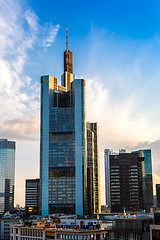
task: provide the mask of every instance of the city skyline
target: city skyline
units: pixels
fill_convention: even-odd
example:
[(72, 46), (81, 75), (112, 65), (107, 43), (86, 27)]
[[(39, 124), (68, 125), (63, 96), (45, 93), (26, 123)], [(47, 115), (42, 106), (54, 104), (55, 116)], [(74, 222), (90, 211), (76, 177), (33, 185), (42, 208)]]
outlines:
[[(1, 125), (0, 136), (11, 140), (15, 140), (17, 144), (16, 157), (16, 179), (15, 202), (24, 205), (25, 179), (39, 177), (39, 132), (40, 88), (40, 76), (47, 74), (53, 75), (59, 79), (63, 68), (63, 52), (65, 48), (65, 25), (69, 24), (69, 48), (73, 51), (74, 71), (76, 78), (86, 78), (87, 88), (87, 114), (86, 121), (97, 122), (99, 127), (101, 175), (104, 171), (103, 160), (103, 152), (105, 148), (117, 150), (121, 148), (126, 148), (131, 151), (146, 148), (152, 148), (153, 168), (154, 184), (160, 182), (159, 172), (160, 168), (159, 162), (160, 150), (160, 114), (158, 110), (160, 99), (159, 95), (160, 79), (159, 63), (160, 59), (159, 55), (160, 47), (159, 41), (160, 29), (158, 25), (160, 8), (160, 3), (154, 1), (145, 3), (136, 1), (130, 5), (125, 1), (119, 2), (100, 1), (96, 7), (90, 1), (86, 3), (84, 8), (77, 3), (61, 1), (61, 4), (41, 1), (37, 2), (32, 0), (21, 1), (0, 1), (0, 36), (1, 42), (0, 53), (1, 70), (0, 68), (1, 84), (0, 91), (1, 103), (0, 107)], [(72, 13), (66, 14), (69, 7)]]

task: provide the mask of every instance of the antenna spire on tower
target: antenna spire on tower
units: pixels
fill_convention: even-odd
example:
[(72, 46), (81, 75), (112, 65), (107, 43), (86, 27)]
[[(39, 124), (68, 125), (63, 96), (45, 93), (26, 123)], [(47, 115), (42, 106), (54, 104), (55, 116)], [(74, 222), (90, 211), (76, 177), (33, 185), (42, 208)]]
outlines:
[(70, 50), (68, 48), (68, 25), (66, 25), (66, 51)]

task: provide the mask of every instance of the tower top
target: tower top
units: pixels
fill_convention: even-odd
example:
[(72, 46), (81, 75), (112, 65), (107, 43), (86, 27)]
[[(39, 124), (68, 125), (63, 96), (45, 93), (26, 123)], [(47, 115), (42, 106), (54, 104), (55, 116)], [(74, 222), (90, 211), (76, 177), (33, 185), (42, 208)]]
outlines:
[(66, 51), (70, 50), (68, 48), (68, 25), (66, 25)]

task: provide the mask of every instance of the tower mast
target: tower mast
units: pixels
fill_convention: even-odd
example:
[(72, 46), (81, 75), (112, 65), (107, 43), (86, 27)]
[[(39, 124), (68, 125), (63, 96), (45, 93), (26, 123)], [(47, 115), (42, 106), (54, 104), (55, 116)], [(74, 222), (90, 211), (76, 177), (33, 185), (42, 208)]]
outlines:
[(68, 42), (68, 25), (66, 25), (66, 65), (69, 66), (69, 55)]

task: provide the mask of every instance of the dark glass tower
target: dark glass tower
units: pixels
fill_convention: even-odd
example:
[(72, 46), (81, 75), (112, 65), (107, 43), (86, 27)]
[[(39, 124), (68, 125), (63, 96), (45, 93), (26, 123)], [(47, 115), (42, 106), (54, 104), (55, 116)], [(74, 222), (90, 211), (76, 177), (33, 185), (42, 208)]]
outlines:
[(160, 184), (156, 184), (156, 192), (157, 204), (157, 208), (160, 208)]
[(144, 173), (142, 177), (144, 178), (142, 180), (143, 184), (143, 201), (144, 209), (148, 211), (150, 211), (150, 207), (151, 209), (153, 206), (153, 189), (152, 172), (152, 162), (151, 153), (151, 149), (143, 149), (145, 150), (133, 151), (139, 153), (139, 156), (144, 158)]
[(110, 182), (111, 204), (111, 211), (114, 212), (123, 212), (124, 208), (127, 211), (135, 211), (144, 209), (143, 206), (142, 182), (142, 177), (144, 173), (143, 171), (144, 167), (144, 159), (143, 157), (139, 157), (139, 153), (118, 153), (120, 154), (109, 155), (110, 163)]
[(7, 211), (12, 211), (14, 207), (14, 193), (15, 175), (15, 142), (11, 141), (9, 141), (6, 139), (0, 139), (0, 213), (3, 213)]
[(87, 209), (86, 193), (87, 181), (86, 150), (86, 137), (85, 114), (85, 79), (74, 79), (73, 70), (73, 60), (72, 53), (69, 49), (64, 52), (64, 72), (61, 79), (61, 86), (58, 84), (58, 79), (48, 75), (41, 77), (41, 129), (40, 152), (40, 189), (41, 187), (40, 202), (41, 214), (45, 215), (53, 213), (78, 214), (82, 215), (86, 213)]
[(39, 213), (39, 197), (40, 187), (40, 183), (39, 179), (26, 179), (25, 192), (25, 209), (28, 214), (34, 215), (34, 214), (38, 215)]

